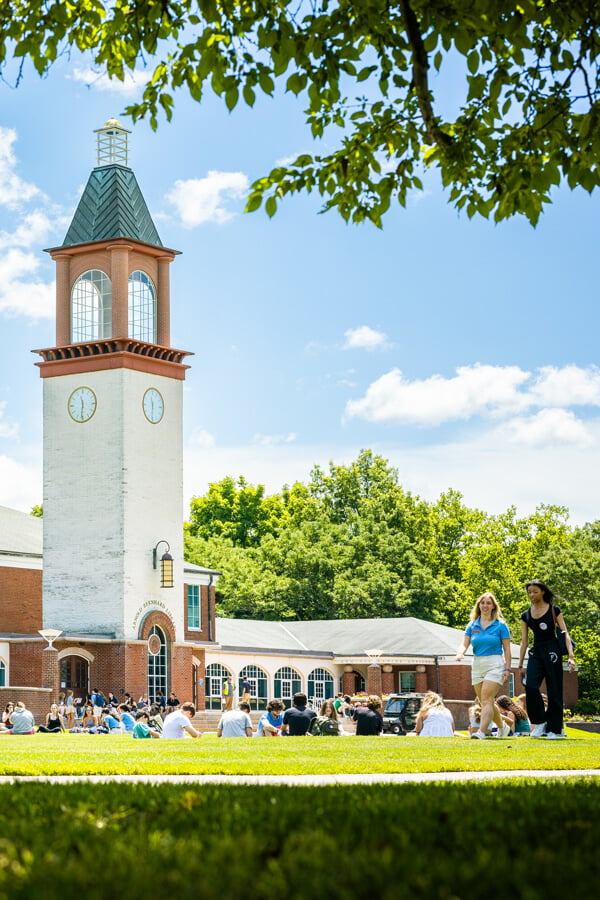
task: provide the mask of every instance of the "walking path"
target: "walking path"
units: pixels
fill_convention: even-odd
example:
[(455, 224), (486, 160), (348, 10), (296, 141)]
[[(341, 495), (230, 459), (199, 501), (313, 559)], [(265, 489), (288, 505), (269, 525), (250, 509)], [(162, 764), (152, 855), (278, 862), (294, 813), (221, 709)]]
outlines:
[(581, 777), (587, 776), (600, 777), (600, 769), (585, 769), (581, 770), (529, 770), (461, 772), (348, 774), (300, 775), (200, 775), (189, 774), (171, 775), (71, 775), (49, 776), (0, 776), (0, 784), (12, 784), (18, 782), (46, 782), (56, 784), (116, 782), (158, 784), (166, 783), (179, 784), (236, 784), (269, 786), (276, 785), (301, 786), (373, 784), (403, 784), (410, 783), (478, 781), (514, 778), (535, 778), (539, 780), (554, 778)]

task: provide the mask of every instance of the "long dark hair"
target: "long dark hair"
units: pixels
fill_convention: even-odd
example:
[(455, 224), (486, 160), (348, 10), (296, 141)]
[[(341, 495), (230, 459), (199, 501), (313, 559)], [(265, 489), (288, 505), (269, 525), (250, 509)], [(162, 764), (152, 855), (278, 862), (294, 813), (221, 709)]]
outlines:
[(516, 720), (527, 720), (527, 715), (522, 706), (514, 701), (506, 695), (502, 695), (496, 698), (496, 704), (503, 709), (511, 711), (514, 715)]
[(543, 594), (543, 598), (547, 603), (552, 604), (555, 598), (555, 596), (551, 589), (542, 581), (537, 579), (529, 581), (524, 585), (526, 590), (531, 586), (537, 586), (542, 590)]

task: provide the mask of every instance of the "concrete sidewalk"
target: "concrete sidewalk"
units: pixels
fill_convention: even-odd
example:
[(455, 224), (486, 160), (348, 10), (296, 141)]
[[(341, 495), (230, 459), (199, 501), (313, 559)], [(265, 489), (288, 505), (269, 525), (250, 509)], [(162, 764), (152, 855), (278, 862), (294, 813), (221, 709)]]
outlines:
[(89, 775), (35, 776), (0, 776), (0, 784), (10, 784), (26, 782), (45, 782), (50, 784), (99, 783), (115, 782), (153, 785), (166, 783), (177, 784), (226, 784), (275, 786), (279, 785), (300, 786), (376, 784), (407, 784), (412, 783), (481, 781), (514, 778), (534, 778), (539, 780), (590, 776), (600, 778), (600, 768), (579, 770), (526, 770), (471, 772), (405, 773), (295, 775), (140, 775)]

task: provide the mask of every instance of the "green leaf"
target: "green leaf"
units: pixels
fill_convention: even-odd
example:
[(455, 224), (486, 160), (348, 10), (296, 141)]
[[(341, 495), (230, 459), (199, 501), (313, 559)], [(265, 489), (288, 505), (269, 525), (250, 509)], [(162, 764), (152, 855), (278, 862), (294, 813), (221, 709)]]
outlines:
[(265, 205), (265, 209), (269, 217), (272, 218), (275, 214), (277, 210), (277, 201), (275, 196), (271, 195), (267, 200)]
[(225, 95), (225, 102), (227, 107), (229, 111), (232, 111), (235, 107), (238, 101), (239, 95), (239, 91), (237, 85), (227, 91)]

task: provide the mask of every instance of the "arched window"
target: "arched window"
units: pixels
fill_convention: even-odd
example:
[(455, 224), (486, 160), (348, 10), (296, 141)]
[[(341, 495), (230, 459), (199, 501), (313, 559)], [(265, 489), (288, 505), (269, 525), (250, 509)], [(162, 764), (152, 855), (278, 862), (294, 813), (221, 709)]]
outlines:
[(233, 676), (232, 671), (219, 663), (212, 663), (206, 667), (205, 685), (206, 705), (206, 709), (221, 709), (222, 703), (222, 689), (225, 679), (229, 676)]
[(148, 671), (148, 696), (151, 702), (155, 701), (158, 696), (162, 693), (166, 696), (167, 692), (167, 644), (164, 632), (160, 627), (154, 625), (150, 630), (148, 638), (148, 655), (147, 659)]
[(282, 700), (287, 709), (291, 706), (293, 695), (301, 691), (301, 676), (296, 670), (289, 666), (285, 666), (278, 669), (274, 676), (274, 696)]
[(0, 660), (0, 687), (6, 686), (6, 666), (4, 661)]
[(251, 709), (266, 709), (267, 701), (267, 673), (261, 668), (251, 663), (242, 669), (239, 676), (238, 695), (241, 698), (243, 692), (242, 687), (243, 681), (247, 680), (251, 683), (250, 696), (250, 703)]
[(332, 675), (327, 671), (322, 668), (316, 668), (308, 675), (308, 700), (316, 710), (320, 706), (323, 700), (332, 698), (334, 693), (334, 680)]
[(152, 281), (145, 272), (137, 270), (130, 274), (128, 282), (128, 336), (148, 343), (156, 343), (156, 293)]
[(111, 336), (112, 318), (112, 288), (110, 280), (104, 272), (94, 269), (84, 273), (76, 280), (71, 293), (71, 339), (73, 343), (77, 343), (106, 338)]

